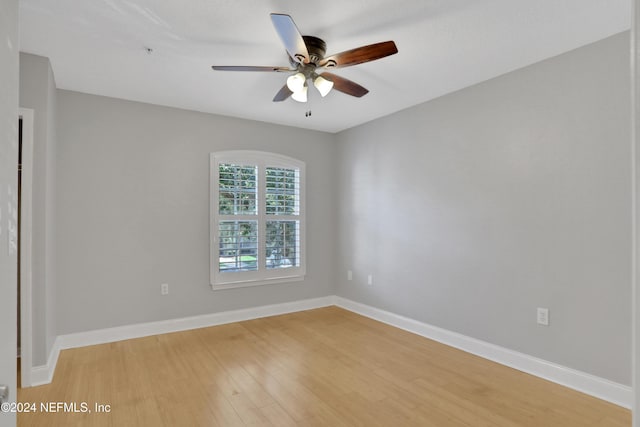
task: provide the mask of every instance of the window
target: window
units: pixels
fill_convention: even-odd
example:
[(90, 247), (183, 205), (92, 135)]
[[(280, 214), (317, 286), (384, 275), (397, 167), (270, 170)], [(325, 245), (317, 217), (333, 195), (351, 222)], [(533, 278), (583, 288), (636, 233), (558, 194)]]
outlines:
[(299, 280), (303, 279), (305, 273), (304, 232), (304, 163), (291, 158), (270, 153), (251, 151), (230, 151), (211, 154), (210, 172), (211, 192), (210, 214), (211, 226), (211, 284), (214, 289), (226, 289), (236, 287)]

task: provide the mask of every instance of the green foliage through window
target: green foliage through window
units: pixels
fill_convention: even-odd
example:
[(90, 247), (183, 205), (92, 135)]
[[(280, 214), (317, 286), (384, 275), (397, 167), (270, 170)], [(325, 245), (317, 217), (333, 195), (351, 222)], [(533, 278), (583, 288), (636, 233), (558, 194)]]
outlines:
[(296, 170), (279, 168), (266, 167), (266, 213), (269, 215), (289, 215), (298, 214), (299, 208), (297, 204), (298, 196), (299, 181)]
[(300, 261), (298, 252), (299, 240), (299, 221), (266, 221), (266, 268), (282, 268), (298, 266)]
[(258, 243), (257, 236), (257, 221), (220, 221), (219, 226), (219, 271), (252, 271), (257, 270)]
[(255, 214), (257, 207), (256, 195), (257, 181), (257, 166), (246, 166), (230, 164), (219, 164), (219, 213), (225, 215)]

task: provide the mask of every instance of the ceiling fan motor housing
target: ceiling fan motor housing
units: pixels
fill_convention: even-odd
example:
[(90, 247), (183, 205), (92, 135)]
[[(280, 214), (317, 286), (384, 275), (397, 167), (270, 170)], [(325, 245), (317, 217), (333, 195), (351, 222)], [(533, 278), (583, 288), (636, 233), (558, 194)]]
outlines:
[[(302, 37), (305, 43), (309, 57), (309, 63), (299, 62), (295, 59), (290, 57), (290, 63), (296, 68), (297, 72), (304, 74), (306, 78), (312, 78), (316, 76), (315, 71), (318, 65), (324, 58), (326, 51), (326, 43), (318, 37), (306, 35)], [(330, 63), (325, 66), (329, 67), (334, 66), (336, 62), (330, 61)], [(303, 59), (301, 56), (299, 59)]]
[(311, 36), (302, 36), (308, 51), (311, 63), (317, 65), (320, 60), (323, 59), (326, 52), (326, 43), (321, 39), (317, 37)]

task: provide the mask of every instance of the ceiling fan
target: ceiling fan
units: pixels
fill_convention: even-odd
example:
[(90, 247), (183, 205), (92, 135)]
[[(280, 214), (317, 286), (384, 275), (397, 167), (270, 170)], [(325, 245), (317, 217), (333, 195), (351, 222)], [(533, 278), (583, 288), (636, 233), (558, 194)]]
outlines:
[(290, 67), (264, 66), (212, 66), (213, 70), (226, 71), (249, 71), (294, 73), (287, 78), (287, 82), (278, 92), (273, 99), (274, 102), (282, 102), (290, 97), (299, 102), (307, 102), (307, 80), (311, 80), (320, 93), (324, 97), (333, 89), (355, 97), (361, 97), (368, 93), (367, 89), (356, 83), (347, 79), (326, 71), (328, 69), (346, 67), (383, 58), (398, 52), (396, 45), (393, 41), (382, 42), (360, 47), (325, 57), (326, 43), (318, 37), (301, 35), (291, 16), (284, 14), (271, 13), (271, 20), (284, 45), (289, 57)]

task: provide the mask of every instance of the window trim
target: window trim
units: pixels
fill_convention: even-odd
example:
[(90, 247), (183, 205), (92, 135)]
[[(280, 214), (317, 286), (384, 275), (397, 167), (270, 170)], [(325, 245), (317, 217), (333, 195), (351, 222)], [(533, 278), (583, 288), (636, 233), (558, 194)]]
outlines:
[[(304, 280), (306, 273), (306, 187), (305, 163), (291, 157), (268, 152), (248, 150), (234, 150), (210, 153), (210, 171), (209, 184), (210, 204), (209, 208), (210, 272), (210, 284), (213, 290), (219, 290), (279, 283), (294, 282)], [(246, 215), (245, 220), (258, 220), (258, 236), (259, 242), (258, 271), (234, 272), (219, 273), (219, 253), (218, 226), (219, 221), (228, 220), (229, 215), (219, 215), (219, 163), (230, 163), (246, 165), (254, 165), (258, 166), (257, 185), (257, 215)], [(264, 251), (264, 242), (261, 237), (265, 235), (267, 220), (292, 220), (292, 215), (266, 215), (266, 167), (294, 168), (298, 170), (299, 178), (299, 214), (295, 216), (295, 220), (299, 221), (299, 236), (300, 266), (281, 269), (266, 269), (266, 259)], [(237, 215), (239, 221), (243, 215)]]

